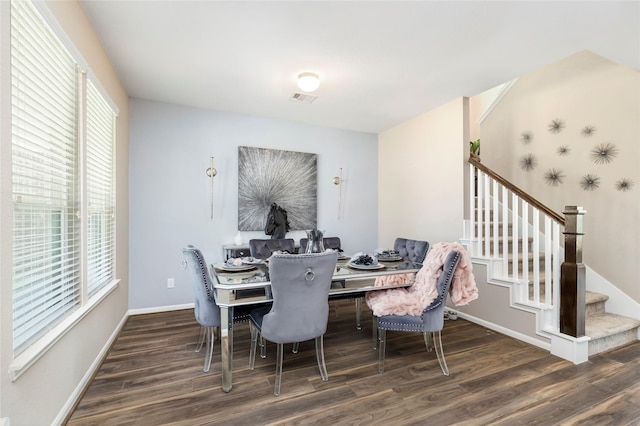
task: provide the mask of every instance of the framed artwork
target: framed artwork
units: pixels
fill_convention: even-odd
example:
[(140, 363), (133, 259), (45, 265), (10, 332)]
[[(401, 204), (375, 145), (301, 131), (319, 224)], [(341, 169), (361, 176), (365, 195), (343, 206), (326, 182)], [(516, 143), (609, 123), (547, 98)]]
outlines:
[(288, 219), (292, 230), (301, 230), (317, 228), (317, 154), (261, 148), (239, 146), (238, 151), (238, 222), (240, 231), (264, 231), (267, 215), (273, 202), (287, 211)]

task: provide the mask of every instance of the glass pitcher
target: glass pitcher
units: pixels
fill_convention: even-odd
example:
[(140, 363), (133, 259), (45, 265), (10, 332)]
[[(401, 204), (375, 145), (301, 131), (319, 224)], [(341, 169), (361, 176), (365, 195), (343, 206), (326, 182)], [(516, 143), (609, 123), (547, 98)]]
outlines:
[(305, 253), (323, 253), (325, 250), (323, 242), (323, 232), (317, 229), (313, 229), (308, 231), (307, 232), (307, 236), (308, 240), (306, 248)]

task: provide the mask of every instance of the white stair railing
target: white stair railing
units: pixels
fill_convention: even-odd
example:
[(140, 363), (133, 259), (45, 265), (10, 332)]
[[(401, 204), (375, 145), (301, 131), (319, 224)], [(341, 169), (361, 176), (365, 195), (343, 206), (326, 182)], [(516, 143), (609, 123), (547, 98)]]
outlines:
[(542, 328), (552, 332), (558, 332), (561, 252), (561, 241), (560, 227), (564, 225), (564, 219), (543, 206), (497, 176), (492, 176), (479, 169), (470, 160), (469, 171), (470, 180), (469, 217), (470, 254), (474, 257), (484, 258), (492, 261), (492, 278), (505, 282), (514, 282), (514, 303), (541, 308), (545, 311), (551, 311), (551, 315), (545, 315), (544, 324), (540, 324)]

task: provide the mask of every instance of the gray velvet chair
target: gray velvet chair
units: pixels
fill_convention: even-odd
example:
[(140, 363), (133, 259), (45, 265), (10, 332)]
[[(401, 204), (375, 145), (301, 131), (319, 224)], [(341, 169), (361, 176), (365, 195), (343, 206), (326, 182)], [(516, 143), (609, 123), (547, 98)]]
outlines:
[(444, 355), (441, 338), (441, 331), (444, 325), (445, 302), (454, 276), (455, 270), (460, 259), (460, 252), (452, 251), (445, 261), (442, 272), (438, 278), (437, 282), (438, 296), (425, 308), (420, 316), (404, 315), (406, 316), (388, 315), (374, 317), (374, 325), (378, 330), (379, 373), (384, 373), (386, 330), (417, 332), (423, 333), (424, 340), (428, 351), (433, 350), (432, 341), (435, 346), (436, 355), (444, 375), (448, 376), (449, 372)]
[[(213, 281), (205, 260), (200, 250), (191, 245), (187, 245), (182, 251), (185, 258), (185, 265), (192, 278), (192, 285), (194, 296), (194, 312), (196, 320), (201, 326), (199, 340), (195, 350), (199, 353), (206, 340), (206, 351), (204, 365), (204, 372), (208, 372), (210, 368), (215, 340), (215, 331), (221, 324), (220, 310), (214, 299)], [(255, 309), (256, 305), (251, 306), (244, 306), (233, 308), (233, 323), (248, 322), (250, 308)], [(260, 305), (269, 308), (271, 303), (264, 303)]]
[(206, 352), (204, 364), (204, 372), (208, 372), (210, 368), (215, 338), (215, 329), (221, 325), (220, 309), (216, 303), (214, 297), (213, 282), (206, 263), (200, 250), (191, 245), (182, 249), (186, 262), (187, 270), (191, 273), (192, 279), (192, 286), (195, 299), (194, 306), (194, 311), (196, 320), (201, 326), (201, 330), (199, 342), (196, 348), (196, 352), (200, 351), (204, 340), (206, 340)]
[(283, 355), (283, 345), (315, 339), (316, 356), (322, 380), (327, 382), (328, 376), (324, 359), (323, 339), (327, 326), (329, 309), (328, 295), (338, 255), (335, 251), (316, 254), (302, 254), (298, 255), (274, 254), (269, 263), (269, 269), (273, 300), (272, 307), (255, 309), (250, 312), (251, 342), (249, 361), (249, 369), (254, 370), (258, 333), (263, 338), (277, 344), (276, 377), (274, 388), (274, 395), (280, 395)]
[[(323, 237), (323, 244), (325, 249), (329, 249), (328, 248), (336, 250), (341, 250), (341, 241), (339, 237)], [(308, 238), (300, 238), (300, 253), (305, 253), (307, 246), (308, 242)]]
[(275, 251), (286, 251), (290, 253), (295, 253), (295, 240), (286, 238), (288, 239), (251, 239), (249, 242), (251, 256), (258, 259), (268, 259)]
[(429, 249), (429, 243), (425, 241), (416, 240), (398, 237), (394, 243), (394, 249), (404, 260), (422, 264)]

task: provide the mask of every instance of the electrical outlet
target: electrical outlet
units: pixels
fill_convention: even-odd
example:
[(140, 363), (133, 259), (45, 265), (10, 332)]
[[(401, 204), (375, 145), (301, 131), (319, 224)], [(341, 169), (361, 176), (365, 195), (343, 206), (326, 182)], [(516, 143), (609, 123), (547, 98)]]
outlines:
[(175, 283), (174, 278), (168, 278), (167, 283), (167, 288), (174, 288)]

